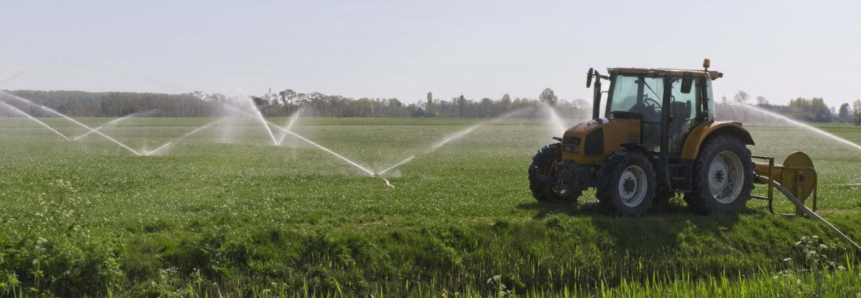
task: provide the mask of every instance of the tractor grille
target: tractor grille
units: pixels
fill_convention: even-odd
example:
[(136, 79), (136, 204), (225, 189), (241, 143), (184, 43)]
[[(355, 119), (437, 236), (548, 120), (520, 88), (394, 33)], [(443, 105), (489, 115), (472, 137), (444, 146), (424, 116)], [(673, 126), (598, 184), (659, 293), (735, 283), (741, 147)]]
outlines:
[(599, 128), (586, 136), (585, 154), (590, 155), (602, 155), (604, 150), (604, 139), (603, 128)]

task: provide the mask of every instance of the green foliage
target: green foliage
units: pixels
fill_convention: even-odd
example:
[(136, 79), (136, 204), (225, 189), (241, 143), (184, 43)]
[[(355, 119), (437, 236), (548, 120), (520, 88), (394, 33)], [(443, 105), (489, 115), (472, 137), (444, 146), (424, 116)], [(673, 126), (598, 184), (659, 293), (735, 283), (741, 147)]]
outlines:
[(852, 118), (851, 114), (850, 105), (847, 103), (842, 103), (838, 110), (837, 120), (840, 122), (847, 123), (851, 122)]
[(66, 180), (58, 180), (49, 184), (52, 193), (42, 193), (32, 198), (31, 207), (18, 216), (8, 217), (3, 224), (4, 228), (0, 236), (0, 273), (6, 276), (9, 285), (20, 285), (29, 291), (37, 293), (45, 291), (62, 296), (79, 296), (83, 294), (102, 292), (105, 288), (117, 285), (124, 276), (119, 263), (118, 254), (123, 248), (123, 243), (117, 239), (112, 231), (97, 230), (92, 232), (89, 225), (82, 219), (90, 204), (88, 199), (76, 196), (77, 191)]
[[(858, 277), (851, 251), (817, 222), (805, 218), (770, 216), (762, 202), (750, 202), (750, 210), (738, 216), (703, 217), (690, 212), (675, 198), (668, 207), (641, 218), (617, 218), (604, 215), (589, 191), (576, 207), (535, 204), (526, 186), (525, 168), (534, 151), (549, 140), (543, 120), (513, 119), (488, 124), (436, 151), (420, 154), (440, 139), (475, 124), (476, 120), (430, 119), (300, 119), (295, 131), (373, 169), (381, 169), (416, 153), (417, 158), (386, 176), (396, 188), (387, 187), (380, 179), (367, 176), (327, 154), (288, 137), (282, 147), (269, 146), (267, 133), (258, 126), (237, 123), (235, 144), (221, 144), (219, 130), (208, 130), (180, 143), (166, 156), (136, 157), (97, 137), (69, 143), (35, 124), (17, 119), (0, 119), (0, 151), (3, 155), (0, 183), (0, 296), (102, 296), (185, 297), (366, 296), (496, 296), (500, 293), (531, 297), (595, 295), (631, 297), (682, 292), (694, 296), (771, 296), (778, 291), (807, 293), (818, 290), (824, 295), (857, 294)], [(801, 128), (748, 126), (757, 142), (753, 154), (783, 157), (798, 149), (810, 153), (820, 174), (819, 206), (824, 217), (853, 237), (861, 236), (859, 188), (842, 184), (857, 182), (858, 153), (827, 142)], [(135, 119), (125, 127), (104, 131), (133, 146), (153, 148), (206, 123), (209, 119), (165, 119)], [(810, 266), (804, 244), (794, 245), (802, 235), (817, 235), (828, 250), (817, 249), (818, 264), (834, 262), (838, 267)], [(845, 125), (828, 125), (822, 129), (861, 143), (861, 130)], [(58, 119), (45, 120), (70, 136), (76, 129)], [(794, 210), (788, 201), (778, 198), (774, 206), (783, 213)], [(110, 119), (81, 119), (94, 126)]]
[(832, 122), (833, 115), (828, 107), (824, 102), (822, 98), (804, 99), (806, 98), (799, 98), (791, 100), (787, 108), (788, 115), (793, 118), (809, 122)]
[(857, 100), (853, 102), (853, 124), (856, 126), (861, 126), (861, 100)]

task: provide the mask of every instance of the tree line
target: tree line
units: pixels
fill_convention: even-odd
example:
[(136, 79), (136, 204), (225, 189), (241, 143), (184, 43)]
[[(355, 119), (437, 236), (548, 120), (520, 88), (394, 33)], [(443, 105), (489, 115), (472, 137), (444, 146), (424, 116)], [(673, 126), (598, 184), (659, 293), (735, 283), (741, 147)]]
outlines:
[[(317, 92), (301, 93), (288, 89), (275, 93), (270, 92), (261, 96), (252, 96), (254, 103), (265, 116), (284, 116), (291, 115), (301, 107), (305, 107), (302, 113), (308, 116), (337, 117), (428, 117), (451, 118), (488, 118), (497, 117), (526, 108), (538, 108), (542, 103), (553, 106), (560, 116), (569, 118), (586, 117), (591, 109), (587, 101), (580, 99), (572, 101), (560, 100), (551, 88), (546, 88), (535, 98), (512, 98), (507, 94), (502, 95), (498, 100), (486, 97), (479, 100), (469, 99), (462, 95), (447, 100), (434, 97), (432, 92), (427, 92), (425, 100), (412, 103), (404, 103), (396, 98), (362, 98), (356, 99), (335, 95), (328, 95)], [(520, 117), (538, 117), (536, 113), (525, 113)], [(208, 98), (213, 95), (201, 94), (201, 98)]]
[[(830, 107), (824, 102), (823, 98), (800, 98), (791, 99), (787, 105), (771, 104), (764, 96), (757, 96), (754, 103), (751, 99), (753, 97), (744, 91), (740, 91), (733, 96), (733, 102), (737, 104), (751, 104), (759, 108), (781, 115), (791, 118), (807, 122), (828, 123), (852, 123), (856, 126), (861, 126), (861, 100), (854, 101), (851, 108), (849, 103), (844, 103), (837, 107)], [(728, 99), (724, 96), (718, 105), (730, 105)], [(742, 113), (742, 117), (746, 116)]]
[[(47, 107), (72, 117), (120, 117), (136, 113), (146, 112), (148, 116), (161, 117), (192, 117), (213, 115), (222, 108), (210, 102), (205, 101), (192, 94), (172, 94), (121, 92), (48, 91), (19, 90), (7, 92), (29, 100), (35, 104)], [(38, 107), (11, 98), (7, 95), (0, 93), (0, 100), (35, 117), (54, 117), (55, 115)], [(16, 115), (13, 111), (0, 107), (0, 115)]]
[[(587, 101), (580, 99), (572, 101), (560, 100), (551, 88), (546, 88), (535, 98), (512, 98), (506, 93), (498, 99), (484, 98), (477, 100), (469, 99), (462, 95), (449, 100), (436, 98), (429, 91), (425, 100), (412, 103), (405, 103), (396, 98), (353, 98), (337, 95), (329, 95), (318, 92), (301, 93), (288, 89), (276, 93), (270, 92), (263, 95), (243, 97), (229, 96), (219, 93), (194, 92), (185, 94), (173, 94), (117, 92), (49, 91), (21, 90), (8, 92), (31, 101), (35, 104), (45, 106), (72, 117), (117, 117), (146, 112), (146, 116), (157, 117), (208, 117), (221, 115), (225, 104), (248, 104), (247, 99), (266, 117), (290, 116), (302, 108), (304, 116), (329, 117), (429, 117), (452, 118), (492, 118), (526, 108), (533, 108), (537, 111), (542, 104), (552, 105), (561, 117), (576, 118), (588, 118), (591, 108)], [(0, 93), (0, 100), (37, 117), (50, 117), (56, 116), (35, 106), (9, 99)], [(15, 115), (11, 110), (0, 108), (0, 116)], [(518, 117), (544, 117), (536, 113), (522, 113)]]
[[(546, 88), (540, 92), (536, 98), (513, 98), (507, 94), (494, 98), (469, 99), (462, 95), (449, 99), (441, 99), (428, 92), (425, 99), (412, 103), (405, 103), (396, 98), (353, 98), (337, 95), (329, 95), (318, 92), (301, 93), (290, 89), (250, 97), (251, 102), (267, 117), (290, 116), (303, 107), (304, 116), (333, 117), (428, 117), (451, 118), (491, 118), (532, 107), (535, 112), (518, 114), (518, 117), (542, 117), (547, 116), (537, 112), (543, 103), (552, 106), (562, 118), (587, 119), (591, 117), (591, 102), (581, 99), (569, 100), (559, 99), (552, 89)], [(8, 92), (73, 117), (117, 117), (146, 112), (146, 116), (157, 117), (206, 117), (222, 115), (224, 105), (239, 100), (248, 100), (249, 97), (233, 97), (218, 93), (195, 92), (182, 94), (115, 92), (53, 91), (18, 90)], [(754, 98), (745, 91), (740, 91), (733, 96), (732, 103), (749, 105), (781, 115), (808, 122), (830, 122), (851, 123), (861, 127), (861, 100), (843, 104), (836, 108), (827, 106), (822, 98), (794, 98), (786, 105), (771, 104), (764, 96)], [(1, 100), (36, 117), (50, 117), (54, 115), (37, 107), (6, 98), (0, 93)], [(725, 95), (717, 104), (718, 111), (734, 111), (724, 116), (743, 121), (748, 119), (748, 111), (733, 108)], [(15, 115), (11, 110), (0, 108), (0, 116)]]

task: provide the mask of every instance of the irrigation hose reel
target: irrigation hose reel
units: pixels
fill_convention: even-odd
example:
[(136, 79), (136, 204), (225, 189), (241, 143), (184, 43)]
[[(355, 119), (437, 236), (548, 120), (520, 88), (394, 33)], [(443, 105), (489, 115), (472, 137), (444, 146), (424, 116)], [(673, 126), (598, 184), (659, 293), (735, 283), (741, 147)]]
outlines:
[[(752, 158), (768, 161), (766, 162), (754, 162), (754, 170), (759, 179), (755, 179), (756, 182), (764, 183), (768, 185), (768, 197), (756, 196), (751, 197), (768, 201), (769, 211), (774, 214), (773, 205), (773, 197), (774, 189), (770, 181), (777, 182), (785, 188), (796, 198), (803, 204), (813, 194), (812, 210), (815, 212), (817, 208), (817, 188), (818, 176), (812, 161), (808, 155), (802, 152), (794, 152), (788, 156), (782, 164), (775, 164), (773, 157), (755, 156)], [(796, 209), (796, 215), (804, 215), (803, 210), (797, 206)]]

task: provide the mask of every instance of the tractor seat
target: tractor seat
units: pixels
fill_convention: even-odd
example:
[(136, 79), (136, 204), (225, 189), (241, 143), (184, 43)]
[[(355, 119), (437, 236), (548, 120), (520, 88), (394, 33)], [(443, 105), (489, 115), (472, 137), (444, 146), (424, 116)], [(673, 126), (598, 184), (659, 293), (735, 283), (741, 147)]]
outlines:
[(673, 102), (672, 108), (673, 114), (674, 112), (675, 118), (673, 119), (677, 119), (680, 121), (673, 121), (676, 123), (683, 123), (687, 120), (691, 118), (691, 101), (685, 101), (683, 102)]

